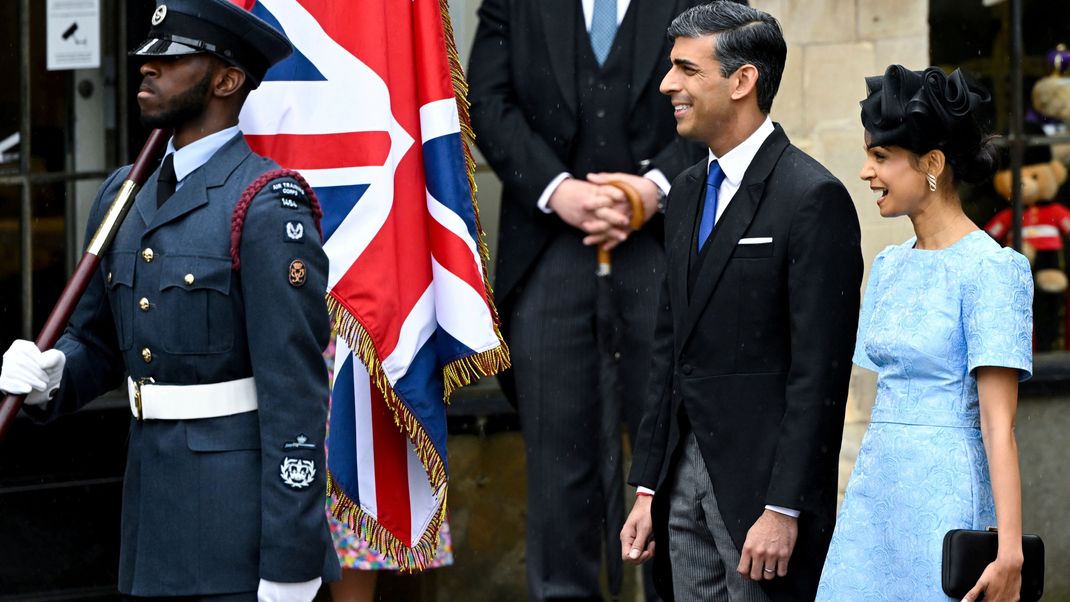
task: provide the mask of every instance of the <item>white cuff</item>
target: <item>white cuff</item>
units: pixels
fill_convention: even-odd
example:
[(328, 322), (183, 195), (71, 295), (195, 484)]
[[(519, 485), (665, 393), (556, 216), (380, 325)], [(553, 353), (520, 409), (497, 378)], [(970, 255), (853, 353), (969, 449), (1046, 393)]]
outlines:
[(800, 515), (800, 511), (787, 508), (779, 506), (771, 505), (766, 505), (765, 509), (789, 516), (797, 519)]
[(641, 494), (645, 494), (653, 496), (656, 492), (654, 490), (646, 487), (641, 486), (637, 486), (636, 491), (637, 495)]
[(311, 602), (316, 595), (322, 582), (322, 578), (318, 577), (309, 581), (298, 583), (286, 583), (274, 582), (262, 579), (260, 580), (257, 594), (259, 602)]
[(537, 203), (538, 208), (543, 212), (549, 214), (553, 213), (553, 210), (548, 205), (550, 198), (560, 184), (565, 180), (571, 177), (571, 173), (563, 172), (556, 176), (547, 186), (538, 200)]
[(670, 183), (662, 171), (658, 169), (652, 169), (644, 174), (643, 177), (650, 179), (660, 188), (665, 195), (669, 194), (671, 187)]

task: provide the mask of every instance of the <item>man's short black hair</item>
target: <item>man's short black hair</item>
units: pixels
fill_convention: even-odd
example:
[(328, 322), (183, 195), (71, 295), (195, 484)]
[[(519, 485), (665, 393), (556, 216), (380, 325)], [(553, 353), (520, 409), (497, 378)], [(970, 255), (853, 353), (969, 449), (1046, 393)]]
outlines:
[(674, 40), (679, 37), (696, 38), (708, 35), (715, 35), (714, 56), (721, 64), (722, 76), (727, 77), (746, 64), (752, 64), (758, 71), (757, 94), (758, 107), (765, 114), (769, 113), (780, 83), (786, 59), (787, 48), (779, 22), (769, 14), (742, 4), (726, 0), (718, 0), (711, 3), (692, 7), (674, 19), (667, 31), (668, 36)]

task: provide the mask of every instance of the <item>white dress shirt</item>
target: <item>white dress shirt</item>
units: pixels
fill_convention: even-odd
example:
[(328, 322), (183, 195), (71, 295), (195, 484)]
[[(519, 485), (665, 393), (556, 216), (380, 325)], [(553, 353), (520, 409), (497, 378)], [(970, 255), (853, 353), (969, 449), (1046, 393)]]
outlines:
[(717, 160), (725, 176), (718, 190), (718, 205), (714, 223), (716, 224), (738, 190), (747, 169), (764, 141), (773, 133), (774, 129), (771, 119), (767, 116), (765, 121), (747, 138), (741, 143), (727, 152), (724, 156), (719, 158), (710, 149), (708, 159), (708, 167), (713, 161)]
[(173, 137), (169, 140), (165, 154), (174, 154), (174, 166), (176, 177), (176, 191), (181, 187), (185, 178), (191, 173), (206, 163), (219, 149), (240, 132), (239, 126), (232, 126), (199, 139), (177, 150), (175, 149)]

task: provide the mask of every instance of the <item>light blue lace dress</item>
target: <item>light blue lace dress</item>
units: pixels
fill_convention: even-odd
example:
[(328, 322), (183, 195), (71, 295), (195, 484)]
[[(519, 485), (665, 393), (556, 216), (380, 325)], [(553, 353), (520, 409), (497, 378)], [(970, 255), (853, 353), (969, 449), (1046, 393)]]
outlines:
[(944, 250), (932, 251), (913, 249), (914, 240), (884, 249), (874, 260), (860, 318), (854, 363), (879, 373), (876, 400), (837, 522), (817, 594), (818, 601), (948, 601), (941, 588), (941, 550), (944, 533), (953, 528), (983, 529), (996, 524), (988, 465), (982, 442), (975, 367), (998, 366), (1017, 368), (1023, 381), (1032, 370), (1032, 279), (1028, 263), (1022, 255), (998, 245), (985, 232), (975, 231)]

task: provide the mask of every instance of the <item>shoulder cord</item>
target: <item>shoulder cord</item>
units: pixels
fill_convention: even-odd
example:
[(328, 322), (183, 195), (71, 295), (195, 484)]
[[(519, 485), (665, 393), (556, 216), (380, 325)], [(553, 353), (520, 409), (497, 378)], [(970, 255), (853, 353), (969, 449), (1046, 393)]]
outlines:
[(310, 204), (314, 221), (322, 241), (323, 236), (321, 222), (323, 214), (319, 201), (313, 189), (297, 171), (285, 169), (277, 169), (265, 173), (260, 176), (246, 188), (234, 209), (231, 227), (231, 243), (230, 252), (232, 260), (232, 270), (240, 271), (240, 245), (243, 228), (247, 213), (252, 201), (270, 181), (279, 178), (288, 177), (297, 181), (304, 191)]

